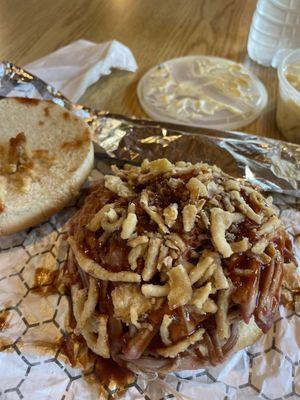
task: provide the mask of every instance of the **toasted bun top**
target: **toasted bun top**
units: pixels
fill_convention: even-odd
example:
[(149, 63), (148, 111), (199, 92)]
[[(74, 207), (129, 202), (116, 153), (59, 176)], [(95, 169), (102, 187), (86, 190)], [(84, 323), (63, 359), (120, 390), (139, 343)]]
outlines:
[(235, 351), (243, 350), (242, 349), (252, 345), (261, 337), (263, 333), (259, 327), (255, 324), (254, 318), (251, 318), (248, 324), (247, 324), (243, 322), (240, 323), (240, 328), (238, 341), (234, 350)]
[(18, 98), (8, 98), (0, 101), (0, 210), (0, 235), (7, 235), (26, 228), (41, 222), (70, 203), (89, 174), (93, 164), (93, 148), (91, 140), (91, 131), (84, 121), (58, 105), (47, 101)]

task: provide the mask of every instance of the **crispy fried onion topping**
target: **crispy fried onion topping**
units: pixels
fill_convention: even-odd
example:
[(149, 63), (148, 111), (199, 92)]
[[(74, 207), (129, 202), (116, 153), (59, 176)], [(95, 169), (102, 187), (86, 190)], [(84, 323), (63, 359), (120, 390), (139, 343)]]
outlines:
[(168, 160), (164, 158), (165, 159), (159, 159), (152, 161), (145, 160), (142, 164), (141, 167), (142, 171), (146, 170), (147, 171), (151, 171), (153, 174), (158, 175), (168, 172), (170, 172), (174, 170), (174, 165)]
[(154, 297), (164, 297), (168, 295), (170, 290), (169, 285), (170, 284), (161, 285), (147, 284), (143, 284), (141, 288), (141, 290), (144, 296), (149, 298)]
[(219, 208), (211, 208), (211, 228), (212, 240), (215, 247), (225, 258), (230, 256), (234, 253), (230, 245), (226, 239), (226, 231), (233, 223), (237, 223), (242, 221), (243, 217), (240, 213), (230, 213)]
[(121, 238), (124, 239), (128, 239), (132, 236), (135, 231), (137, 223), (137, 217), (135, 213), (135, 206), (132, 202), (128, 207), (128, 212), (127, 217), (123, 220), (122, 225)]
[(167, 314), (166, 313), (163, 317), (162, 324), (161, 322), (160, 329), (160, 335), (163, 342), (166, 346), (168, 346), (172, 344), (172, 342), (170, 338), (169, 326), (170, 326), (173, 320), (173, 317)]
[(157, 349), (157, 353), (163, 356), (163, 357), (167, 357), (174, 358), (174, 357), (188, 349), (189, 346), (193, 345), (201, 340), (205, 331), (201, 328), (189, 336), (175, 344), (162, 348)]
[[(253, 315), (260, 326), (268, 326), (281, 297), (290, 303), (294, 294), (299, 292), (299, 279), (295, 278), (295, 268), (289, 244), (271, 201), (266, 199), (249, 184), (222, 173), (220, 169), (200, 163), (194, 165), (186, 162), (172, 163), (165, 159), (151, 161), (145, 160), (140, 167), (127, 165), (123, 169), (113, 168), (114, 176), (108, 175), (92, 199), (88, 212), (75, 216), (70, 231), (69, 242), (74, 260), (72, 279), (81, 283), (73, 283), (72, 294), (77, 334), (82, 334), (90, 348), (97, 354), (106, 358), (111, 356), (134, 362), (155, 361), (155, 365), (163, 361), (172, 364), (187, 360), (197, 361), (197, 366), (216, 365), (233, 349), (238, 337), (238, 326), (241, 320), (248, 321)], [(0, 181), (0, 208), (2, 194)]]
[(190, 303), (193, 305), (200, 311), (202, 310), (204, 304), (207, 300), (210, 294), (213, 293), (213, 289), (212, 284), (213, 283), (209, 282), (207, 284), (200, 288), (196, 289), (193, 293), (193, 295)]
[(230, 243), (231, 249), (233, 253), (237, 253), (246, 252), (251, 246), (248, 238), (243, 238), (243, 239), (237, 242)]
[(257, 234), (260, 236), (271, 233), (279, 227), (281, 226), (281, 221), (276, 217), (278, 216), (271, 216), (269, 220), (263, 224), (261, 228), (257, 231)]
[(144, 256), (145, 253), (147, 248), (147, 244), (146, 243), (142, 243), (132, 248), (131, 249), (128, 255), (128, 261), (132, 270), (136, 270), (136, 269), (138, 266), (138, 259)]
[(112, 232), (120, 229), (124, 220), (123, 215), (121, 216), (118, 215), (115, 209), (115, 204), (106, 204), (102, 209), (98, 211), (87, 225), (86, 227), (91, 231), (96, 232), (100, 228), (104, 229), (105, 231)]
[(149, 204), (149, 197), (147, 191), (143, 191), (140, 198), (140, 203), (143, 208), (154, 222), (155, 222), (163, 233), (168, 233), (169, 231), (163, 220), (162, 216), (155, 210), (155, 207), (150, 207)]
[(134, 192), (123, 182), (121, 178), (113, 175), (106, 175), (105, 178), (105, 187), (114, 193), (123, 198), (127, 198), (134, 195)]
[(197, 213), (198, 211), (196, 206), (192, 204), (187, 204), (183, 209), (183, 222), (184, 230), (185, 232), (189, 232), (193, 229), (196, 219)]
[(86, 297), (86, 300), (83, 307), (78, 320), (77, 321), (77, 325), (76, 329), (80, 332), (86, 323), (86, 322), (92, 315), (95, 309), (98, 299), (98, 290), (96, 281), (94, 278), (90, 277), (89, 282), (89, 286), (88, 290), (86, 289), (82, 289), (81, 292), (82, 296)]
[(145, 297), (142, 292), (138, 285), (129, 283), (124, 283), (126, 284), (121, 284), (112, 290), (111, 295), (112, 300), (114, 308), (114, 314), (116, 318), (127, 324), (131, 323), (138, 328), (140, 327), (139, 317), (143, 317), (144, 320), (146, 315), (153, 307), (153, 303), (149, 300), (151, 299)]
[[(77, 285), (74, 285), (71, 292), (74, 316), (77, 322), (77, 326), (76, 328), (77, 334), (81, 334), (85, 339), (89, 348), (91, 348), (93, 352), (104, 358), (109, 358), (110, 354), (107, 329), (108, 316), (104, 314), (99, 314), (95, 315), (92, 310), (95, 300), (90, 297), (91, 292), (89, 290), (88, 299), (86, 289), (79, 289)], [(86, 306), (87, 302), (89, 306)]]
[(200, 280), (204, 275), (211, 265), (214, 265), (214, 258), (211, 256), (206, 256), (208, 257), (204, 257), (200, 258), (196, 266), (193, 268), (192, 269), (189, 275), (191, 283), (192, 284), (193, 284)]
[(230, 335), (230, 325), (228, 319), (228, 312), (230, 297), (232, 289), (231, 285), (228, 289), (223, 289), (219, 291), (218, 290), (217, 307), (218, 307), (216, 315), (217, 331), (218, 337), (221, 339), (228, 339)]
[(178, 215), (178, 206), (176, 203), (172, 203), (163, 210), (163, 217), (164, 215), (166, 225), (170, 228), (173, 226), (177, 219)]
[(157, 261), (159, 254), (160, 246), (162, 241), (158, 238), (150, 238), (148, 248), (147, 256), (145, 260), (145, 265), (142, 273), (142, 277), (144, 281), (149, 281), (154, 275), (157, 269)]
[(191, 282), (185, 268), (181, 264), (177, 266), (172, 268), (168, 273), (169, 280), (170, 290), (168, 294), (168, 300), (169, 306), (172, 310), (187, 303), (191, 300), (193, 293)]
[(236, 201), (238, 207), (243, 214), (251, 220), (259, 224), (262, 222), (262, 216), (258, 214), (248, 205), (244, 199), (240, 194), (238, 191), (234, 190), (235, 191), (230, 192), (231, 198), (234, 201)]
[(198, 179), (194, 177), (192, 177), (188, 182), (186, 186), (190, 192), (192, 201), (193, 200), (198, 200), (199, 197), (208, 197), (208, 192), (206, 186)]
[(105, 269), (93, 260), (88, 257), (81, 251), (73, 237), (69, 237), (68, 241), (70, 245), (75, 256), (77, 262), (80, 268), (85, 272), (93, 277), (97, 279), (109, 281), (119, 282), (140, 282), (141, 278), (139, 274), (132, 272), (123, 271), (121, 272), (112, 272)]

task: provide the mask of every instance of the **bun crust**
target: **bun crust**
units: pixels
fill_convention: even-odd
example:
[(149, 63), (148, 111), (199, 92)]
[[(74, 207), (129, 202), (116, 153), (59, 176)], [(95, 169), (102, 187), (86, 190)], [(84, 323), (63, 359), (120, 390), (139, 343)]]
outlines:
[(234, 350), (234, 352), (236, 352), (244, 348), (252, 345), (259, 340), (259, 338), (264, 334), (261, 330), (256, 324), (253, 317), (251, 319), (248, 324), (241, 322), (238, 341)]
[(34, 174), (28, 190), (24, 192), (17, 189), (8, 175), (7, 182), (7, 191), (5, 197), (5, 208), (0, 214), (0, 236), (8, 235), (40, 223), (69, 204), (79, 192), (80, 188), (88, 176), (93, 166), (94, 155), (90, 129), (84, 121), (63, 108), (51, 102), (39, 100), (8, 98), (0, 101), (0, 146), (4, 147), (8, 145), (10, 139), (22, 132), (24, 132), (28, 146), (31, 152), (43, 149), (53, 161), (48, 165), (43, 157), (37, 162), (38, 166), (35, 171), (35, 163), (33, 168)]

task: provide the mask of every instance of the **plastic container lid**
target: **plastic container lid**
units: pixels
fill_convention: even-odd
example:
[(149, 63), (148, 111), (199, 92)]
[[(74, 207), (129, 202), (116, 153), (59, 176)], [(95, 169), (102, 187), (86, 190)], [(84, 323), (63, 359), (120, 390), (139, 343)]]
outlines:
[(137, 90), (139, 100), (144, 111), (154, 120), (178, 123), (187, 125), (229, 130), (240, 128), (253, 122), (261, 113), (267, 103), (267, 92), (261, 81), (241, 64), (222, 58), (202, 56), (188, 56), (167, 61), (151, 69), (143, 76), (139, 82)]

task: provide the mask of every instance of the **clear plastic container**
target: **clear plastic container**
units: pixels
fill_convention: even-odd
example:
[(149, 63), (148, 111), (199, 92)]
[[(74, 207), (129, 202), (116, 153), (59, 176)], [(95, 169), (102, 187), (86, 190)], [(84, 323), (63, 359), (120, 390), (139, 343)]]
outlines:
[(278, 68), (279, 90), (277, 101), (276, 120), (278, 127), (286, 140), (296, 143), (300, 143), (300, 90), (297, 90), (297, 86), (289, 78), (289, 71), (291, 71), (291, 67), (295, 69), (299, 67), (299, 79), (300, 77), (300, 49), (298, 49), (293, 51), (285, 57)]
[(253, 16), (252, 23), (249, 34), (247, 46), (249, 57), (260, 64), (270, 67), (273, 58), (280, 49), (291, 49), (300, 47), (300, 0), (259, 0), (257, 4), (256, 10)]
[(238, 129), (251, 123), (260, 115), (267, 103), (267, 93), (261, 81), (241, 64), (223, 58), (202, 56), (189, 56), (168, 61), (153, 68), (145, 74), (139, 82), (137, 90), (140, 103), (145, 112), (154, 120), (179, 123), (187, 125), (229, 130)]
[(295, 3), (293, 8), (289, 6), (284, 6), (280, 0), (276, 2), (271, 0), (260, 0), (257, 5), (257, 13), (261, 15), (265, 18), (272, 22), (288, 25), (292, 25), (292, 26), (296, 25), (300, 26), (300, 1), (297, 8)]
[(274, 4), (278, 6), (279, 7), (291, 10), (298, 10), (300, 7), (300, 1), (298, 0), (268, 0), (270, 1)]

